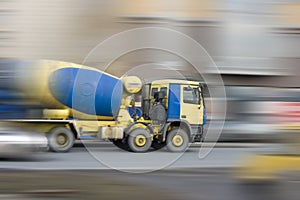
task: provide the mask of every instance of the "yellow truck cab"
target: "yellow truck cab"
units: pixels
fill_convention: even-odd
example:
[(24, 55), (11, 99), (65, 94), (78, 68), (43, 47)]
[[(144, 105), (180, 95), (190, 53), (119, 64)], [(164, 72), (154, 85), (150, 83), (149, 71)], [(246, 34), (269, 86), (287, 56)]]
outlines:
[(152, 147), (156, 149), (166, 146), (169, 151), (181, 151), (185, 150), (190, 142), (200, 142), (203, 137), (203, 126), (206, 121), (205, 107), (203, 97), (201, 84), (195, 81), (177, 80), (158, 80), (144, 85), (142, 92), (142, 108), (143, 118), (150, 121), (155, 133), (152, 142)]

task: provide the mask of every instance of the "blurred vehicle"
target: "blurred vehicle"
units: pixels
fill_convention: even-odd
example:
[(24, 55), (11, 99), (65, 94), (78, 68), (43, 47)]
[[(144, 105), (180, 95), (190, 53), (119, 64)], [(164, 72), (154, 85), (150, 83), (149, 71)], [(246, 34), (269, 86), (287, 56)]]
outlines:
[(0, 157), (15, 156), (21, 156), (30, 153), (45, 151), (48, 149), (48, 145), (47, 138), (43, 135), (36, 133), (31, 133), (19, 130), (18, 129), (6, 128), (1, 127), (0, 132)]
[[(283, 142), (291, 132), (292, 134), (295, 129), (299, 129), (300, 119), (300, 105), (299, 101), (300, 97), (300, 91), (296, 88), (288, 88), (248, 86), (226, 86), (227, 106), (226, 120), (219, 141), (252, 141), (279, 142)], [(209, 99), (207, 99), (206, 104), (209, 104)]]
[(292, 175), (293, 176), (299, 174), (300, 170), (300, 137), (299, 132), (300, 128), (299, 113), (299, 102), (293, 101), (295, 102), (284, 101), (286, 102), (272, 102), (270, 107), (272, 112), (275, 127), (277, 132), (281, 134), (281, 139), (280, 148), (275, 152), (264, 152), (256, 153), (243, 158), (244, 159), (236, 173), (236, 177), (241, 180), (247, 182), (252, 182), (256, 183), (274, 181), (285, 179)]

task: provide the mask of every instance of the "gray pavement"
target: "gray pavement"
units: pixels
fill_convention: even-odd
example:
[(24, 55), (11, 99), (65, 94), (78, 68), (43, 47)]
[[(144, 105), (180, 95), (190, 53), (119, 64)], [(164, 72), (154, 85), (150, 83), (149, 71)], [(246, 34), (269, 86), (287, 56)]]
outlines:
[[(19, 159), (1, 159), (0, 164), (1, 172), (4, 179), (10, 183), (10, 187), (4, 181), (5, 187), (0, 190), (12, 192), (0, 194), (0, 198), (13, 199), (24, 199), (29, 195), (29, 199), (65, 199), (64, 195), (71, 195), (72, 199), (95, 199), (102, 198), (98, 195), (106, 195), (108, 199), (117, 199), (114, 197), (127, 197), (131, 199), (158, 199), (211, 200), (219, 199), (226, 200), (248, 200), (256, 199), (260, 200), (267, 199), (279, 200), (283, 199), (290, 200), (299, 199), (299, 193), (300, 179), (293, 175), (292, 181), (281, 179), (278, 183), (269, 185), (255, 184), (243, 184), (233, 178), (234, 170), (247, 155), (253, 153), (278, 151), (281, 147), (277, 145), (270, 145), (239, 147), (222, 147), (214, 148), (203, 158), (199, 158), (199, 147), (194, 146), (188, 149), (184, 154), (170, 153), (163, 150), (146, 153), (132, 153), (123, 151), (111, 145), (107, 144), (103, 146), (91, 145), (86, 149), (83, 145), (73, 148), (69, 153), (43, 153)], [(71, 189), (76, 193), (65, 194), (54, 193), (59, 189)], [(41, 186), (28, 183), (21, 177), (26, 177), (31, 180), (40, 181)], [(205, 152), (211, 148), (205, 147), (201, 150)], [(17, 184), (15, 179), (19, 179), (22, 183)], [(18, 187), (22, 187), (21, 194), (19, 191)], [(167, 167), (160, 167), (167, 163)], [(118, 169), (120, 170), (111, 170), (111, 168)]]
[(87, 169), (116, 169), (129, 172), (146, 172), (164, 169), (189, 168), (212, 168), (237, 167), (240, 163), (248, 154), (256, 152), (275, 152), (279, 149), (278, 146), (274, 145), (259, 146), (250, 148), (248, 147), (220, 147), (216, 148), (206, 147), (191, 147), (184, 153), (170, 153), (163, 149), (162, 150), (145, 153), (135, 153), (123, 151), (112, 145), (106, 145), (97, 147), (92, 145), (87, 147), (76, 147), (67, 153), (56, 153), (48, 152), (32, 155), (22, 158), (1, 159), (0, 164), (0, 168), (5, 169), (27, 169), (50, 170), (50, 169), (59, 170), (74, 169), (72, 170)]
[(161, 200), (246, 200), (263, 200), (267, 199), (278, 200), (298, 200), (300, 181), (295, 179), (287, 181), (283, 180), (274, 184), (243, 184), (231, 177), (235, 169), (223, 168), (211, 168), (209, 169), (197, 168), (191, 169), (172, 169), (140, 174), (125, 173), (113, 170), (70, 170), (46, 171), (34, 170), (2, 170), (0, 175), (2, 183), (0, 198), (7, 199), (47, 199), (51, 200), (64, 199), (128, 199), (132, 200), (141, 199), (148, 200), (152, 199)]

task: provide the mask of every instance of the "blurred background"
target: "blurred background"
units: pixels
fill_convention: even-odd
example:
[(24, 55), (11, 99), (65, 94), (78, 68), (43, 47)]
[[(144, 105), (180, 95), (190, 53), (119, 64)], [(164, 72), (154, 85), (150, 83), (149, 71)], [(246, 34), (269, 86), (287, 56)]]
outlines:
[[(97, 45), (114, 34), (134, 28), (151, 27), (163, 27), (179, 31), (189, 36), (201, 44), (212, 58), (220, 71), (216, 71), (207, 67), (207, 72), (211, 74), (220, 74), (224, 82), (227, 98), (227, 113), (225, 125), (219, 141), (234, 142), (261, 142), (276, 143), (285, 140), (294, 140), (300, 136), (294, 134), (300, 127), (300, 18), (300, 0), (166, 0), (162, 1), (156, 0), (85, 0), (21, 0), (0, 0), (0, 59), (3, 61), (7, 59), (44, 59), (59, 60), (81, 64), (85, 59), (88, 53)], [(192, 66), (179, 57), (167, 52), (147, 49), (127, 54), (114, 61), (106, 71), (117, 76), (121, 76), (135, 66), (154, 63), (168, 67), (191, 79), (197, 79)], [(99, 67), (108, 61), (114, 59), (108, 51), (103, 58), (94, 58), (84, 63), (89, 66)], [(223, 189), (211, 196), (207, 195), (203, 199), (225, 198), (226, 193)], [(3, 68), (0, 72), (0, 81), (10, 76), (10, 68)], [(297, 200), (297, 192), (293, 192), (289, 197)], [(285, 191), (295, 187), (292, 182), (292, 186), (285, 185)], [(206, 177), (206, 180), (216, 180), (220, 177)], [(192, 193), (188, 198), (197, 199), (197, 195)], [(211, 115), (208, 102), (208, 121)], [(242, 197), (239, 189), (238, 196), (234, 192), (236, 198)], [(175, 195), (178, 200), (186, 196)], [(213, 100), (207, 95), (206, 100)], [(275, 195), (271, 198), (283, 197)], [(125, 188), (126, 192), (133, 190)], [(3, 111), (2, 116), (8, 114)], [(190, 192), (197, 192), (196, 188)], [(214, 191), (211, 187), (207, 191)], [(184, 195), (187, 190), (182, 189)], [(185, 187), (180, 184), (176, 187)], [(267, 199), (271, 196), (262, 196)], [(142, 182), (146, 180), (139, 178)]]
[[(206, 71), (213, 74), (220, 73), (226, 87), (228, 105), (226, 122), (221, 139), (226, 140), (249, 138), (249, 134), (253, 135), (252, 139), (265, 137), (274, 138), (272, 134), (276, 132), (273, 125), (278, 123), (291, 124), (299, 121), (300, 114), (299, 94), (299, 78), (300, 74), (299, 61), (300, 53), (299, 48), (300, 32), (299, 26), (300, 20), (300, 2), (295, 0), (216, 0), (212, 1), (204, 0), (170, 1), (146, 0), (142, 1), (134, 0), (118, 1), (90, 0), (86, 1), (74, 0), (32, 1), (34, 0), (15, 1), (0, 0), (0, 58), (5, 59), (9, 58), (28, 59), (46, 59), (59, 60), (99, 67), (108, 61), (113, 60), (112, 55), (108, 52), (102, 57), (84, 60), (89, 52), (97, 45), (114, 34), (134, 28), (149, 27), (164, 27), (179, 31), (191, 37), (201, 44), (212, 58), (220, 72), (213, 70), (208, 67)], [(167, 66), (188, 78), (197, 78), (191, 65), (179, 57), (167, 52), (147, 49), (129, 53), (115, 60), (106, 71), (117, 76), (121, 76), (135, 66), (154, 63), (158, 65)], [(3, 80), (9, 76), (7, 69), (0, 73)]]

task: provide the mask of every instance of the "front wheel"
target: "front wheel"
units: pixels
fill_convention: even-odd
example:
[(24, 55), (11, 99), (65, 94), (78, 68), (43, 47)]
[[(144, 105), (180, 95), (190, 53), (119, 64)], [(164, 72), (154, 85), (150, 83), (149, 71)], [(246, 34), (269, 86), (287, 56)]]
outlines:
[(166, 146), (168, 151), (175, 152), (181, 152), (185, 151), (188, 147), (189, 143), (189, 139), (188, 135), (184, 130), (176, 128), (170, 131), (167, 136), (167, 142)]
[(66, 152), (70, 150), (73, 147), (75, 140), (74, 134), (68, 129), (64, 127), (57, 127), (55, 128), (54, 128), (47, 134), (48, 144), (51, 151), (58, 152)]
[(131, 151), (136, 152), (144, 152), (148, 151), (151, 146), (152, 140), (151, 142), (151, 137), (150, 133), (146, 130), (141, 128), (136, 128), (138, 129), (135, 129), (129, 133), (128, 142), (129, 147)]

